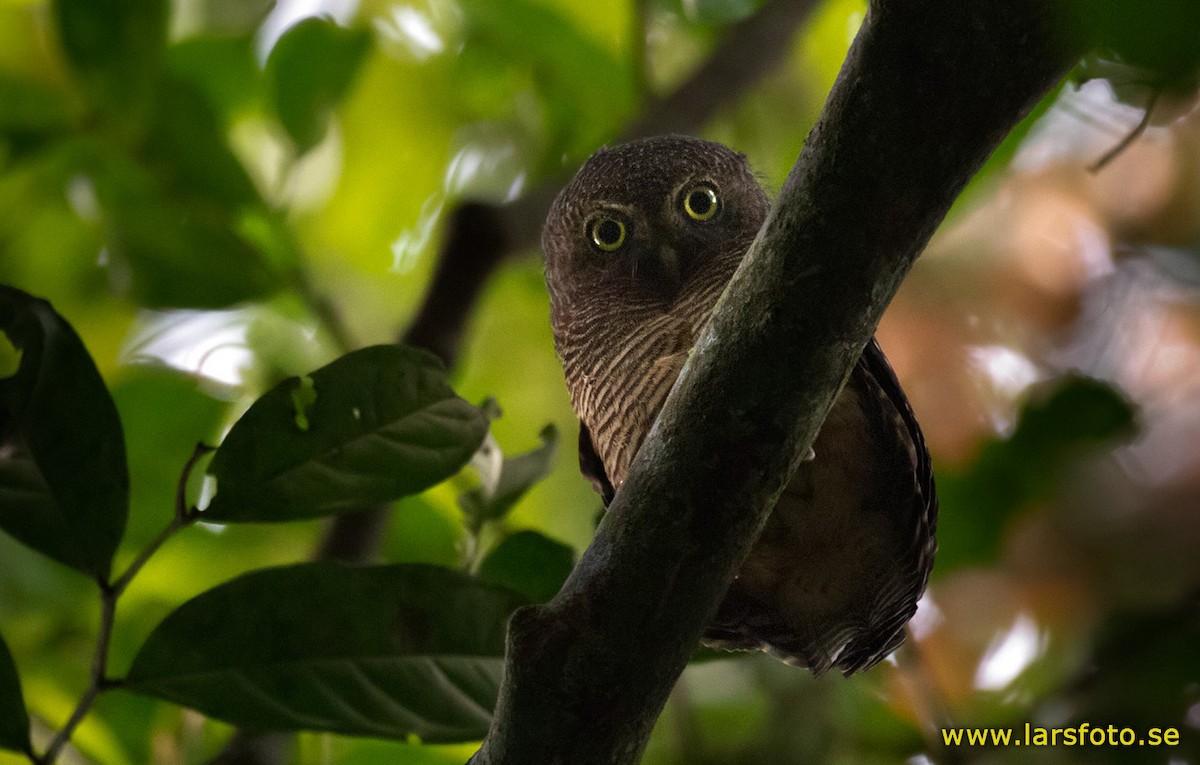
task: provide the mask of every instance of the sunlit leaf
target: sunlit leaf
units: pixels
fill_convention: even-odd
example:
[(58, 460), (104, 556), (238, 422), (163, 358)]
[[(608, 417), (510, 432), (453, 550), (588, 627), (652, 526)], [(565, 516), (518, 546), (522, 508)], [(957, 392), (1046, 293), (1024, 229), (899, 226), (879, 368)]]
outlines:
[(198, 596), (175, 611), (151, 634), (128, 671), (129, 688), (194, 708), (214, 717), (260, 730), (325, 730), (348, 734), (403, 738), (413, 734), (430, 743), (479, 739), (486, 732), (499, 686), (506, 620), (522, 601), (514, 594), (438, 567), (410, 565), (352, 568), (328, 561), (253, 572)]
[(54, 7), (60, 40), (67, 58), (94, 105), (117, 114), (148, 99), (154, 90), (161, 68), (166, 39), (168, 9), (165, 0), (55, 0)]
[[(513, 98), (522, 99), (531, 87), (540, 95), (547, 129), (559, 150), (592, 152), (597, 144), (611, 138), (616, 128), (627, 121), (636, 102), (630, 68), (569, 20), (543, 3), (515, 0), (500, 4), (486, 0), (463, 0), (466, 44), (457, 59), (456, 87), (463, 87), (462, 101), (470, 102), (473, 94), (509, 94), (509, 105)], [(552, 152), (555, 172), (561, 165), (560, 152)]]
[(260, 26), (276, 5), (276, 0), (200, 0), (191, 4), (203, 29), (228, 34), (249, 34)]
[(278, 41), (268, 57), (265, 72), (268, 90), (276, 115), (300, 152), (305, 152), (320, 142), (326, 132), (329, 113), (349, 88), (370, 45), (370, 35), (366, 31), (341, 27), (328, 18), (309, 17), (289, 28)]
[(353, 511), (424, 490), (455, 473), (466, 463), (482, 441), (487, 425), (480, 410), (458, 397), (450, 387), (442, 363), (429, 353), (410, 348), (379, 345), (355, 351), (310, 374), (310, 400), (304, 410), (308, 428), (299, 428), (293, 392), (302, 382), (293, 376), (262, 396), (231, 429), (208, 468), (217, 479), (217, 494), (206, 511), (206, 518), (222, 521), (279, 521)]
[(477, 572), (481, 579), (507, 588), (520, 593), (533, 602), (545, 602), (552, 598), (559, 590), (574, 566), (574, 549), (534, 531), (527, 530), (510, 535), (486, 556)]
[(504, 459), (501, 465), (499, 475), (493, 487), (482, 486), (467, 492), (459, 497), (459, 503), (468, 517), (470, 525), (477, 528), (487, 521), (500, 519), (507, 515), (524, 494), (535, 484), (547, 476), (553, 470), (558, 438), (556, 429), (552, 424), (546, 426), (541, 432), (542, 445), (517, 457)]
[(175, 492), (182, 468), (198, 442), (216, 443), (230, 404), (203, 393), (194, 375), (151, 364), (137, 364), (124, 367), (112, 386), (112, 394), (125, 428), (131, 480), (131, 509), (126, 537), (130, 544), (143, 544), (159, 532), (172, 512)]
[(762, 5), (762, 0), (684, 0), (683, 5), (684, 12), (689, 20), (703, 24), (727, 24), (740, 20), (753, 13)]
[(15, 665), (5, 642), (0, 637), (0, 748), (21, 752), (32, 751), (29, 736), (29, 722)]
[(0, 328), (22, 353), (19, 371), (14, 376), (0, 379), (0, 527), (27, 545), (66, 564), (97, 577), (107, 577), (113, 555), (124, 529), (130, 492), (123, 433), (115, 406), (88, 352), (67, 322), (46, 302), (10, 287), (0, 285)]
[(1003, 529), (1010, 515), (1036, 501), (1050, 497), (1072, 459), (1099, 447), (1130, 437), (1136, 432), (1135, 409), (1121, 393), (1104, 382), (1078, 375), (1069, 375), (1039, 390), (1023, 409), (1010, 437), (986, 444), (974, 465), (964, 474), (943, 473), (938, 475), (938, 492), (942, 510), (939, 517), (939, 549), (936, 573), (941, 574), (962, 563), (992, 556), (1003, 539)]

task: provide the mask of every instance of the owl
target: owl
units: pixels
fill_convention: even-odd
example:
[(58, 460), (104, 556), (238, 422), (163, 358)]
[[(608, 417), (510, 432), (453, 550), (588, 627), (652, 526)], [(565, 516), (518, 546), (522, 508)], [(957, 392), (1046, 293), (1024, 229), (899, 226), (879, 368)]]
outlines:
[[(682, 136), (664, 136), (597, 151), (557, 197), (542, 232), (553, 334), (574, 409), (580, 420), (580, 467), (607, 504), (621, 485), (700, 332), (764, 220), (770, 203), (743, 156), (719, 144)], [(732, 650), (763, 650), (819, 674), (835, 667), (846, 674), (869, 668), (897, 648), (925, 586), (935, 553), (936, 495), (928, 454), (916, 419), (881, 348), (873, 339), (866, 347), (813, 445), (813, 458), (802, 463), (776, 503), (757, 542), (724, 597), (703, 638), (705, 645)]]

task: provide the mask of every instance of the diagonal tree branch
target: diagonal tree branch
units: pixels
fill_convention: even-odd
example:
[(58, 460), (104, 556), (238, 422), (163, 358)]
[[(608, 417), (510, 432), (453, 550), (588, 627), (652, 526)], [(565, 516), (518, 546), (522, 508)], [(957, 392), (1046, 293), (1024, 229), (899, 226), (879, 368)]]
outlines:
[(658, 714), (711, 615), (801, 455), (807, 452), (837, 393), (907, 271), (962, 188), (1013, 125), (1059, 80), (1080, 53), (1059, 34), (1051, 0), (874, 0), (823, 112), (754, 245), (720, 303), (587, 552), (560, 593), (550, 603), (519, 610), (510, 623), (506, 673), (493, 725), (473, 765), (637, 763)]

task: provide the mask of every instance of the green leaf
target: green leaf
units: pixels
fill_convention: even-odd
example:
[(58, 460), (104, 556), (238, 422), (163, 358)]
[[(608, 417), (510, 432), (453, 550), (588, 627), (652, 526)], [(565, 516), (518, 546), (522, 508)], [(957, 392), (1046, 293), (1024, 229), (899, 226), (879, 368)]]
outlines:
[(1200, 3), (1190, 0), (1074, 0), (1066, 4), (1069, 26), (1084, 39), (1089, 48), (1099, 47), (1116, 55), (1121, 61), (1144, 70), (1146, 84), (1186, 93), (1195, 89), (1200, 76)]
[(1071, 460), (1096, 448), (1131, 438), (1136, 432), (1135, 410), (1130, 402), (1109, 384), (1072, 373), (1035, 391), (1021, 413), (1012, 435), (985, 445), (974, 465), (964, 474), (939, 474), (939, 547), (937, 571), (940, 575), (963, 563), (992, 556), (999, 549), (1005, 524), (1013, 514), (1034, 502), (1052, 496)]
[(0, 637), (0, 748), (25, 753), (31, 752), (31, 745), (29, 735), (29, 721), (22, 694), (18, 675), (10, 653), (4, 641)]
[(68, 60), (81, 82), (85, 93), (93, 104), (116, 114), (147, 101), (153, 92), (161, 68), (166, 42), (168, 10), (166, 0), (55, 0), (54, 9), (61, 44)]
[[(1195, 649), (1200, 642), (1200, 598), (1193, 594), (1176, 603), (1111, 612), (1094, 632), (1092, 652), (1083, 663), (1087, 670), (1075, 687), (1073, 718), (1077, 722), (1105, 720), (1145, 730), (1154, 727), (1176, 726), (1180, 733), (1178, 748), (1173, 748), (1171, 755), (1193, 763), (1200, 754), (1200, 734), (1189, 721), (1193, 719), (1195, 705), (1200, 703), (1200, 689), (1195, 682), (1200, 676), (1200, 653)], [(1094, 758), (1099, 763), (1161, 762), (1161, 757), (1134, 758), (1114, 756), (1109, 758)]]
[(204, 29), (229, 34), (248, 35), (258, 29), (276, 5), (275, 0), (199, 0), (192, 4), (200, 25)]
[(326, 132), (329, 113), (348, 90), (361, 63), (370, 47), (371, 37), (368, 31), (341, 27), (328, 18), (309, 17), (289, 28), (280, 38), (269, 55), (265, 70), (268, 92), (277, 117), (296, 145), (298, 153), (304, 153), (319, 143)]
[(154, 108), (144, 149), (146, 165), (155, 173), (166, 192), (185, 200), (190, 199), (226, 210), (235, 211), (246, 206), (258, 204), (262, 201), (247, 172), (230, 148), (218, 116), (203, 91), (183, 81), (167, 78), (155, 95)]
[(28, 546), (85, 573), (106, 579), (113, 554), (124, 531), (129, 497), (129, 483), (123, 432), (116, 408), (80, 338), (47, 302), (0, 284), (0, 328), (22, 353), (18, 374), (0, 380), (0, 527)]
[[(637, 102), (632, 74), (626, 61), (617, 57), (569, 19), (544, 3), (516, 0), (499, 3), (488, 0), (462, 0), (465, 46), (455, 58), (455, 92), (460, 101), (469, 102), (479, 97), (509, 92), (509, 98), (526, 98), (530, 90), (542, 97), (543, 118), (553, 138), (564, 142), (561, 148), (590, 153), (596, 144), (610, 139), (614, 131), (631, 117)], [(547, 171), (559, 173), (558, 151), (546, 153), (555, 158)]]
[(67, 101), (62, 92), (41, 84), (0, 75), (0, 131), (8, 133), (20, 131), (50, 131), (64, 129), (69, 125), (70, 111)]
[(264, 263), (260, 251), (234, 228), (236, 222), (224, 212), (201, 204), (182, 202), (134, 191), (109, 200), (106, 206), (110, 224), (111, 258), (129, 269), (130, 291), (146, 307), (222, 308), (239, 302), (265, 297), (279, 288), (282, 277)]
[(762, 4), (762, 0), (692, 0), (684, 4), (684, 10), (688, 19), (696, 23), (707, 24), (729, 24), (740, 20), (754, 13)]
[(475, 741), (486, 733), (499, 687), (507, 617), (522, 602), (515, 594), (480, 583), (464, 575), (432, 566), (402, 565), (356, 568), (330, 562), (320, 562), (252, 572), (194, 598), (172, 613), (154, 630), (134, 660), (126, 681), (131, 690), (176, 702), (225, 721), (261, 730), (326, 730), (345, 734), (400, 738), (415, 735), (428, 742)]
[(251, 228), (265, 207), (248, 174), (229, 148), (220, 121), (201, 91), (184, 82), (166, 78), (160, 84), (137, 156), (110, 147), (88, 154), (89, 169), (104, 216), (115, 284), (125, 287), (145, 306), (216, 308), (269, 295), (283, 285), (285, 278)]
[(465, 513), (472, 528), (479, 528), (485, 522), (504, 518), (531, 487), (549, 474), (553, 468), (558, 438), (556, 429), (553, 424), (547, 424), (540, 433), (543, 445), (513, 458), (503, 460), (497, 477), (484, 476), (484, 485), (460, 495), (459, 504)]
[(553, 540), (534, 531), (526, 530), (510, 535), (488, 554), (480, 566), (478, 574), (482, 580), (519, 592), (533, 602), (544, 602), (549, 600), (559, 591), (575, 565), (574, 549), (569, 546)]
[(248, 36), (203, 36), (189, 38), (172, 45), (168, 52), (168, 64), (174, 75), (202, 91), (211, 104), (228, 118), (232, 112), (253, 106), (261, 95), (261, 72), (254, 55), (253, 38)]
[(424, 490), (458, 472), (480, 445), (488, 427), (481, 412), (453, 393), (440, 360), (425, 351), (382, 344), (355, 351), (310, 374), (314, 399), (305, 410), (309, 428), (298, 428), (293, 393), (301, 384), (301, 378), (289, 378), (259, 398), (233, 427), (209, 464), (209, 473), (217, 478), (217, 493), (203, 517), (222, 522), (291, 520), (353, 511)]
[(181, 470), (199, 441), (216, 443), (228, 415), (229, 403), (206, 394), (194, 374), (148, 363), (124, 366), (112, 385), (112, 394), (125, 428), (131, 481), (131, 509), (125, 538), (128, 545), (145, 545), (160, 531), (172, 509)]

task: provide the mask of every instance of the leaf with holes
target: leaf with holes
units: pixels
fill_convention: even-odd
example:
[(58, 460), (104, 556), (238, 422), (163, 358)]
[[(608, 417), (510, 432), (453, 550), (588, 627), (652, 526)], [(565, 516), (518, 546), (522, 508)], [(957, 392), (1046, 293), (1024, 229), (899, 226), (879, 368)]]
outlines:
[[(209, 464), (209, 473), (217, 478), (217, 493), (204, 514), (205, 519), (224, 522), (293, 520), (354, 511), (424, 490), (452, 475), (467, 462), (483, 440), (488, 425), (480, 410), (457, 396), (450, 387), (442, 363), (429, 353), (411, 348), (380, 345), (354, 351), (303, 378), (290, 378), (260, 397), (233, 427)], [(303, 407), (298, 410), (295, 395), (304, 386)]]
[(427, 742), (475, 741), (486, 733), (500, 683), (507, 618), (523, 602), (518, 595), (449, 570), (425, 565), (351, 567), (331, 562), (318, 562), (252, 572), (190, 600), (165, 619), (146, 640), (128, 673), (128, 689), (171, 701), (235, 724), (266, 730), (320, 730), (355, 735), (403, 738), (414, 735)]

